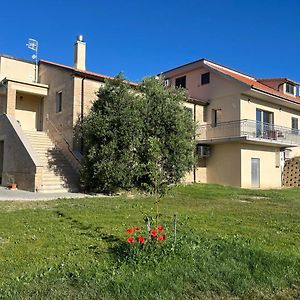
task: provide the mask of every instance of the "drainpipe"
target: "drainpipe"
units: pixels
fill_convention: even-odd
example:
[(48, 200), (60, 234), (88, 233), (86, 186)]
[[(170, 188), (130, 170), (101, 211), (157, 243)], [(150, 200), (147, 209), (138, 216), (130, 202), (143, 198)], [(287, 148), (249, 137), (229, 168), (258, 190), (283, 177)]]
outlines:
[[(83, 120), (84, 116), (84, 82), (86, 78), (85, 75), (82, 79), (81, 84), (81, 110), (80, 117), (81, 121)], [(82, 155), (83, 153), (84, 144), (83, 142), (83, 138), (81, 135), (80, 144), (80, 151)]]

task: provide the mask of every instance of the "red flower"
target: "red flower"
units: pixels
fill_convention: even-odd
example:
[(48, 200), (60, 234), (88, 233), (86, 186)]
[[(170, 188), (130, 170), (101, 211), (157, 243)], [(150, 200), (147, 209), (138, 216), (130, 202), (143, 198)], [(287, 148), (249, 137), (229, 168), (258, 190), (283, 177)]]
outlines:
[(163, 236), (158, 236), (158, 240), (161, 241), (167, 240), (166, 239), (166, 235), (161, 235)]
[(141, 236), (141, 237), (138, 238), (138, 242), (141, 244), (144, 244), (145, 240), (145, 238)]
[(137, 227), (132, 228), (136, 231), (140, 231), (140, 229), (141, 228)]
[(127, 240), (129, 244), (130, 242), (130, 244), (135, 242), (134, 238), (133, 237), (129, 237)]
[(159, 232), (162, 232), (163, 230), (163, 226), (162, 225), (158, 225), (157, 229), (158, 229)]
[(150, 234), (152, 237), (156, 237), (157, 235), (157, 231), (153, 229), (151, 231), (150, 229)]
[(130, 234), (134, 233), (134, 228), (128, 228), (127, 231), (128, 234)]

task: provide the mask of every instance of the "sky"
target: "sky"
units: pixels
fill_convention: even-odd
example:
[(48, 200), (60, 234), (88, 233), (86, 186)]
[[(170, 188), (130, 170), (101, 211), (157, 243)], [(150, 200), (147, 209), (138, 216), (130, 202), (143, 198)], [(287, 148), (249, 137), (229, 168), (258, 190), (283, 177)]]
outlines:
[(107, 75), (114, 76), (120, 72), (124, 72), (126, 79), (139, 82), (144, 76), (150, 76), (198, 59), (205, 58), (259, 78), (268, 77), (287, 77), (300, 83), (300, 21), (300, 2), (296, 0), (254, 0), (250, 1), (236, 0), (129, 0), (125, 1), (119, 0), (32, 0), (28, 1), (14, 0), (7, 1), (1, 0), (1, 22), (0, 53), (31, 60), (32, 51), (26, 48), (27, 38), (33, 38), (39, 41), (39, 58), (73, 66), (73, 46), (77, 35), (82, 34), (87, 44), (87, 55), (86, 60), (87, 70)]

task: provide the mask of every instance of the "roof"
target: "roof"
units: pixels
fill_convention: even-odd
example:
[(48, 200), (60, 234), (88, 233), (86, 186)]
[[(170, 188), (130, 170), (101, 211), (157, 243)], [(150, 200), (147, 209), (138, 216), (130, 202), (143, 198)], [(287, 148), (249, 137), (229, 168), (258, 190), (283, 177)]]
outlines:
[(204, 61), (205, 64), (214, 69), (239, 81), (247, 85), (252, 86), (250, 87), (258, 90), (264, 92), (295, 102), (300, 103), (300, 97), (298, 96), (288, 95), (282, 92), (272, 88), (260, 82), (254, 77), (249, 76), (238, 72), (228, 68), (209, 61)]
[[(105, 79), (113, 79), (114, 77), (109, 76), (98, 73), (88, 71), (77, 69), (73, 67), (68, 66), (61, 64), (52, 62), (45, 60), (40, 60), (39, 63), (44, 63), (50, 65), (68, 70), (73, 72), (77, 75), (81, 76), (85, 76), (96, 80), (100, 80), (102, 81)], [(127, 82), (131, 85), (136, 86), (138, 86), (138, 84), (134, 82), (129, 81), (125, 81)]]
[(33, 64), (35, 64), (35, 62), (21, 58), (19, 58), (5, 54), (1, 54), (0, 52), (0, 57), (5, 57), (3, 58), (11, 59), (19, 61), (26, 63)]
[(288, 78), (257, 78), (258, 81), (262, 81), (267, 82), (271, 81), (284, 82), (291, 83), (296, 85), (299, 84), (295, 81)]
[(199, 67), (207, 66), (212, 69), (227, 76), (247, 85), (254, 89), (288, 100), (293, 102), (300, 103), (300, 97), (286, 94), (273, 88), (266, 85), (259, 81), (267, 80), (265, 81), (272, 80), (278, 80), (282, 79), (283, 81), (292, 83), (297, 84), (296, 82), (287, 78), (274, 78), (258, 79), (254, 77), (233, 69), (203, 58), (204, 59), (197, 60), (163, 72), (164, 74), (166, 73), (173, 72), (177, 70), (179, 71), (181, 68), (185, 68), (189, 70), (189, 71)]

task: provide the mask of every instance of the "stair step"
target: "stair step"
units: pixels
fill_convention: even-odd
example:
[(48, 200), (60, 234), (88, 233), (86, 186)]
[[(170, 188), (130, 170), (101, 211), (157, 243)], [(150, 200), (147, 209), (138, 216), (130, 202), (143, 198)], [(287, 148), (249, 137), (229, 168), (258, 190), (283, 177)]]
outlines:
[(24, 131), (24, 132), (32, 146), (38, 155), (40, 161), (43, 166), (42, 183), (41, 190), (40, 188), (39, 192), (50, 193), (58, 192), (78, 191), (77, 182), (79, 181), (79, 177), (75, 170), (72, 167), (60, 149), (56, 147), (48, 136), (45, 132), (29, 131)]

